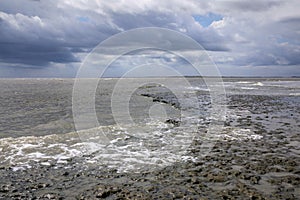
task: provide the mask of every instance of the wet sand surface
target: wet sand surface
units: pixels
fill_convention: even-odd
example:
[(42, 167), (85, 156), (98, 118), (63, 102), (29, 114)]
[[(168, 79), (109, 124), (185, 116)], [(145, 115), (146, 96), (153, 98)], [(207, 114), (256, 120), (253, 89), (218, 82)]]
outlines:
[[(201, 146), (204, 141), (202, 137), (195, 137), (184, 155), (180, 155), (173, 163), (152, 168), (156, 164), (143, 160), (144, 164), (134, 163), (129, 166), (137, 166), (136, 171), (121, 163), (100, 162), (106, 157), (95, 160), (95, 155), (81, 152), (82, 142), (75, 131), (72, 114), (72, 90), (73, 80), (68, 79), (24, 80), (0, 79), (1, 89), (0, 148), (1, 152), (0, 171), (0, 199), (167, 199), (300, 199), (300, 112), (299, 79), (224, 79), (227, 98), (226, 102), (227, 106), (226, 118), (222, 131), (214, 135), (215, 144), (208, 155), (202, 156)], [(182, 107), (168, 89), (150, 85), (142, 88), (134, 93), (137, 102), (132, 108), (136, 122), (145, 117), (141, 108), (148, 109), (150, 105), (159, 103), (167, 107), (169, 120), (163, 122), (167, 125), (165, 129), (176, 131), (178, 111)], [(189, 80), (194, 88), (190, 89), (196, 94), (200, 103), (200, 121), (197, 128), (199, 134), (205, 132), (211, 122), (207, 116), (207, 109), (210, 105), (209, 92), (202, 82), (195, 78)], [(102, 125), (110, 128), (115, 125), (109, 105), (110, 93), (101, 92), (101, 98), (96, 99), (97, 116)], [(134, 144), (134, 136), (119, 140)], [(106, 81), (105, 90), (110, 91), (114, 84)], [(160, 157), (160, 162), (165, 162), (164, 157)], [(124, 162), (120, 156), (116, 158)]]

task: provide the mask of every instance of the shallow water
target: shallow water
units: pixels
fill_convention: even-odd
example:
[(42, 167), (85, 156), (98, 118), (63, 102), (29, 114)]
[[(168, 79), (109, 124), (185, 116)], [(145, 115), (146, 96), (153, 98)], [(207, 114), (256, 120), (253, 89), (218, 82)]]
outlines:
[[(184, 194), (192, 188), (196, 195), (208, 195), (209, 199), (225, 196), (247, 197), (254, 196), (268, 198), (282, 198), (281, 194), (295, 198), (299, 195), (300, 177), (299, 173), (300, 113), (300, 79), (251, 79), (225, 78), (223, 83), (226, 97), (226, 102), (212, 102), (213, 87), (207, 86), (201, 78), (187, 78), (189, 85), (185, 85), (181, 79), (152, 79), (143, 85), (144, 79), (127, 79), (117, 94), (113, 94), (118, 79), (101, 79), (96, 92), (95, 109), (99, 126), (86, 129), (76, 132), (73, 120), (72, 105), (72, 92), (74, 80), (70, 79), (0, 79), (0, 86), (0, 152), (0, 163), (2, 179), (1, 197), (16, 193), (41, 197), (59, 189), (53, 184), (38, 192), (24, 193), (22, 187), (6, 185), (11, 179), (11, 173), (17, 173), (20, 177), (15, 177), (15, 181), (20, 183), (29, 176), (24, 174), (24, 170), (37, 177), (35, 181), (28, 183), (30, 187), (44, 178), (36, 173), (49, 174), (54, 177), (52, 183), (69, 179), (69, 188), (76, 188), (77, 181), (92, 182), (84, 190), (90, 189), (94, 192), (85, 193), (81, 190), (73, 195), (71, 191), (57, 196), (68, 197), (75, 195), (92, 196), (100, 184), (111, 192), (112, 198), (117, 196), (107, 185), (113, 184), (121, 192), (128, 187), (116, 182), (116, 176), (123, 176), (142, 184), (141, 180), (146, 178), (146, 183), (156, 185), (157, 189), (149, 193), (151, 199), (170, 186), (167, 182), (158, 186), (160, 172), (166, 179), (183, 186), (182, 188), (174, 186), (176, 193)], [(70, 173), (87, 173), (80, 180), (55, 174), (66, 170)], [(92, 173), (96, 170), (111, 177), (111, 181), (105, 183), (90, 179), (101, 175)], [(127, 103), (131, 119), (128, 123), (123, 106)], [(212, 107), (221, 108), (226, 107), (226, 114), (217, 112)], [(132, 91), (125, 89), (135, 84), (140, 86)], [(138, 187), (134, 185), (131, 195), (137, 194)], [(123, 97), (130, 93), (130, 101), (126, 102)], [(112, 95), (115, 95), (116, 104), (111, 103)], [(201, 185), (207, 189), (196, 188)], [(182, 171), (187, 174), (178, 176)], [(169, 84), (174, 86), (170, 90)]]

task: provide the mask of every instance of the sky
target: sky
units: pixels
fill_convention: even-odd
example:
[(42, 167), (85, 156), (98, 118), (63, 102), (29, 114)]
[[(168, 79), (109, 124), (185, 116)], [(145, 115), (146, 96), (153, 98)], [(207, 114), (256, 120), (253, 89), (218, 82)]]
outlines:
[[(190, 37), (202, 45), (223, 76), (300, 76), (300, 0), (254, 0), (250, 1), (244, 0), (175, 0), (171, 1), (153, 0), (139, 0), (135, 1), (115, 0), (106, 1), (99, 0), (0, 0), (0, 77), (75, 77), (78, 69), (88, 54), (100, 43), (116, 34), (136, 28), (151, 27), (160, 27), (177, 31)], [(172, 54), (164, 55), (158, 52), (152, 53), (148, 51), (138, 55), (144, 59), (160, 59), (168, 63), (176, 62), (182, 65), (182, 73), (190, 74), (189, 67), (185, 67), (185, 63), (177, 59), (173, 59)], [(131, 65), (126, 57), (118, 61), (110, 72), (110, 76), (119, 76), (118, 66)], [(113, 48), (118, 49), (117, 45)]]

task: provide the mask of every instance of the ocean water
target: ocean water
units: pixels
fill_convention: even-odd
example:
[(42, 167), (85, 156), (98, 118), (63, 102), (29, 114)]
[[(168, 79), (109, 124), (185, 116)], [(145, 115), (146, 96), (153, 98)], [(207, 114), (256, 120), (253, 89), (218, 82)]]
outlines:
[(300, 96), (299, 79), (261, 78), (225, 78), (220, 82), (213, 78), (205, 79), (195, 78), (153, 78), (101, 79), (96, 84), (97, 88), (93, 88), (94, 79), (83, 79), (77, 82), (73, 79), (0, 79), (0, 198), (9, 199), (47, 199), (51, 198), (62, 199), (90, 199), (106, 197), (112, 199), (132, 198), (155, 199), (174, 197), (182, 198), (189, 197), (197, 199), (203, 198), (214, 199), (230, 198), (243, 199), (297, 199), (300, 195)]
[[(287, 143), (281, 148), (289, 148), (291, 153), (299, 159), (300, 151), (299, 123), (300, 119), (300, 79), (293, 79), (225, 78), (222, 83), (209, 82), (209, 86), (202, 78), (182, 78), (146, 79), (130, 78), (120, 83), (117, 79), (101, 79), (95, 92), (94, 108), (99, 125), (76, 131), (72, 109), (72, 95), (74, 79), (0, 79), (0, 166), (10, 167), (15, 171), (28, 169), (38, 166), (45, 166), (67, 169), (71, 167), (70, 160), (77, 159), (77, 164), (85, 168), (92, 166), (115, 169), (119, 172), (142, 172), (165, 167), (178, 162), (197, 162), (210, 153), (211, 148), (218, 142), (235, 141), (262, 141), (267, 139), (278, 140), (276, 133), (283, 134)], [(189, 153), (196, 148), (200, 149), (200, 154), (196, 155)], [(201, 141), (203, 145), (195, 145), (195, 141)], [(88, 103), (83, 96), (82, 104)], [(87, 111), (78, 114), (91, 114)], [(225, 90), (212, 91), (217, 88)], [(126, 95), (131, 97), (127, 102)]]

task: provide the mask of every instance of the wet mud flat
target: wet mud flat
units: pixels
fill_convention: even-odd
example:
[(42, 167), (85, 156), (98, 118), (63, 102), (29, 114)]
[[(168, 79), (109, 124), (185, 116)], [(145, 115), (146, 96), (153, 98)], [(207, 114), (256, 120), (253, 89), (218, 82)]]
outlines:
[[(300, 199), (300, 97), (287, 95), (239, 94), (229, 93), (227, 97), (227, 115), (222, 134), (219, 134), (214, 146), (208, 155), (201, 157), (201, 140), (194, 140), (187, 152), (194, 160), (179, 161), (163, 168), (140, 172), (121, 172), (116, 169), (103, 167), (87, 162), (89, 155), (73, 157), (68, 159), (63, 163), (51, 162), (46, 165), (34, 161), (29, 169), (19, 170), (11, 166), (6, 165), (0, 166), (0, 199)], [(177, 105), (170, 93), (159, 92), (150, 94), (142, 93), (145, 97), (164, 104)], [(207, 96), (208, 91), (198, 91), (198, 95)], [(199, 128), (200, 133), (203, 128)]]
[[(200, 161), (193, 162), (177, 163), (160, 170), (146, 173), (119, 173), (115, 170), (105, 170), (97, 168), (80, 166), (81, 161), (72, 160), (68, 162), (69, 168), (60, 167), (56, 168), (53, 166), (38, 166), (22, 171), (14, 171), (10, 168), (3, 168), (0, 170), (1, 178), (0, 194), (2, 199), (99, 199), (103, 198), (114, 199), (230, 199), (298, 199), (300, 183), (299, 174), (299, 158), (289, 156), (277, 155), (272, 151), (262, 150), (253, 150), (253, 148), (267, 148), (274, 145), (261, 142), (245, 141), (237, 143), (232, 141), (230, 142), (221, 142), (216, 145), (211, 154)], [(275, 144), (280, 146), (279, 142)]]

